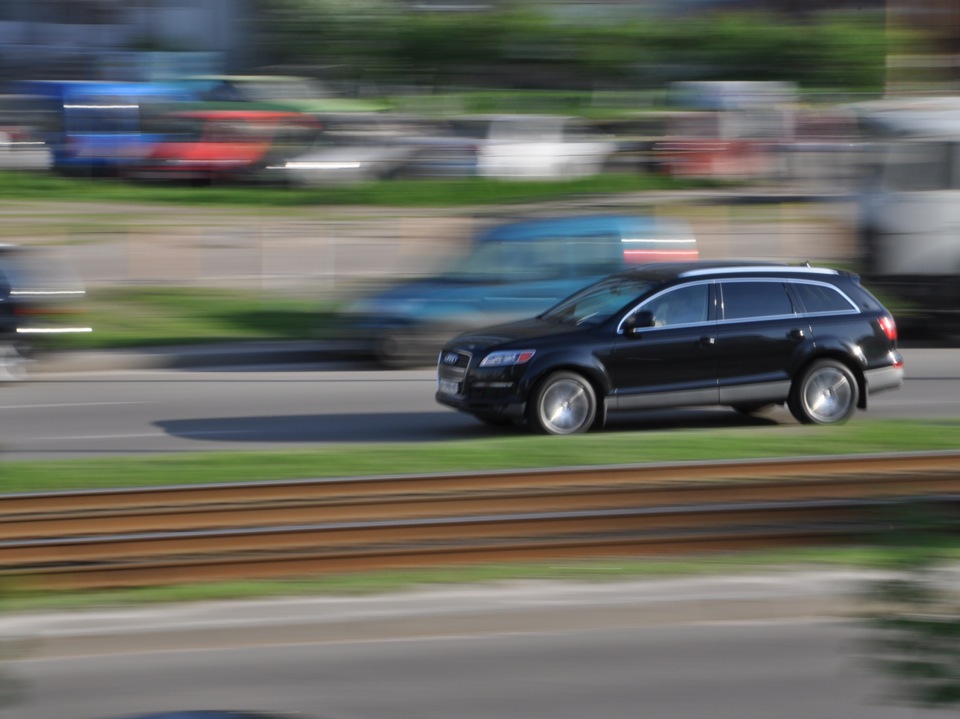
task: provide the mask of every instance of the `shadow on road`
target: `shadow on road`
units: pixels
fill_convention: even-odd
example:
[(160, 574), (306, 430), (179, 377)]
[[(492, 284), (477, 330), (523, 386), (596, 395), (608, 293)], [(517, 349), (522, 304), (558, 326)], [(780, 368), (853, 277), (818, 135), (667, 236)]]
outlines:
[[(199, 441), (250, 443), (345, 443), (422, 442), (477, 439), (528, 435), (524, 426), (495, 427), (484, 424), (469, 416), (451, 412), (404, 413), (273, 415), (238, 417), (219, 417), (157, 421), (154, 425), (171, 436)], [(778, 411), (759, 416), (746, 416), (725, 409), (706, 409), (641, 413), (612, 418), (605, 431), (651, 431), (667, 429), (728, 428), (773, 426), (792, 421), (787, 414)]]

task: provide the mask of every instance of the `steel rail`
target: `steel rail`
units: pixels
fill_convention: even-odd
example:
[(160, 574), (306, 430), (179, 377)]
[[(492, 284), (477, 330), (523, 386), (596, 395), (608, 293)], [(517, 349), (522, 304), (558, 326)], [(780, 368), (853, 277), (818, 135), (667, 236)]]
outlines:
[(936, 501), (941, 508), (960, 507), (960, 454), (909, 455), (599, 468), (464, 475), (325, 480), (91, 492), (38, 493), (0, 497), (0, 576), (47, 587), (94, 587), (300, 575), (321, 572), (484, 561), (717, 550), (836, 541), (869, 531), (878, 514), (905, 500)]
[(25, 589), (69, 590), (168, 585), (197, 582), (264, 579), (286, 579), (344, 573), (520, 562), (535, 562), (603, 557), (683, 556), (844, 543), (861, 536), (865, 528), (848, 526), (806, 526), (790, 528), (742, 529), (727, 531), (566, 539), (513, 541), (451, 546), (417, 546), (356, 548), (339, 552), (259, 553), (214, 557), (177, 558), (123, 563), (104, 563), (82, 567), (52, 567), (41, 574), (14, 576)]
[(293, 551), (323, 547), (327, 548), (427, 542), (457, 542), (524, 537), (562, 536), (669, 529), (710, 528), (751, 524), (787, 524), (808, 521), (843, 521), (851, 519), (851, 513), (865, 506), (865, 500), (843, 502), (763, 503), (539, 513), (391, 521), (375, 521), (185, 532), (114, 534), (58, 539), (17, 540), (0, 542), (0, 567), (56, 565), (65, 563), (144, 558), (154, 556), (182, 556), (232, 552)]
[[(883, 465), (891, 471), (879, 474), (873, 464), (840, 474), (835, 463), (827, 467), (817, 462), (817, 469), (836, 472), (832, 476), (807, 477), (812, 468), (806, 462), (800, 479), (795, 472), (774, 481), (748, 478), (742, 482), (718, 481), (730, 475), (732, 467), (692, 466), (694, 479), (685, 481), (673, 476), (676, 466), (670, 465), (668, 478), (653, 482), (646, 467), (638, 468), (632, 484), (622, 468), (565, 470), (553, 476), (541, 472), (431, 477), (433, 492), (419, 492), (421, 478), (389, 478), (396, 491), (368, 496), (370, 486), (382, 480), (337, 480), (322, 483), (327, 496), (315, 498), (316, 483), (277, 483), (278, 498), (270, 498), (271, 483), (257, 485), (253, 496), (248, 495), (249, 486), (237, 484), (202, 488), (203, 500), (194, 505), (167, 501), (176, 488), (149, 490), (32, 494), (25, 503), (15, 494), (0, 498), (0, 539), (156, 531), (172, 531), (382, 519), (422, 518), (468, 514), (487, 514), (744, 501), (773, 501), (948, 493), (956, 489), (960, 462), (937, 455), (910, 459), (914, 466), (908, 475), (899, 461)], [(752, 465), (749, 470), (783, 468), (783, 462)], [(98, 496), (102, 504), (98, 509), (87, 509), (89, 500)], [(220, 503), (208, 501), (212, 492), (218, 492)], [(543, 480), (552, 476), (557, 480), (546, 486)], [(83, 499), (78, 509), (72, 502), (78, 497)], [(713, 482), (704, 478), (713, 471)], [(291, 494), (301, 488), (303, 495)]]

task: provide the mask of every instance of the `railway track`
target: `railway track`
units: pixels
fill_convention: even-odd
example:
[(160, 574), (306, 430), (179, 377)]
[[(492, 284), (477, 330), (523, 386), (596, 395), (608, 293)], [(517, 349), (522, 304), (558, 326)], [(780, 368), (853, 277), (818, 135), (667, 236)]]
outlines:
[(878, 517), (890, 518), (891, 507), (907, 501), (935, 501), (940, 508), (960, 507), (960, 453), (952, 453), (606, 467), (448, 475), (290, 481), (6, 495), (0, 498), (0, 578), (26, 586), (69, 589), (291, 576), (377, 569), (584, 557), (694, 553), (856, 541), (875, 530)]

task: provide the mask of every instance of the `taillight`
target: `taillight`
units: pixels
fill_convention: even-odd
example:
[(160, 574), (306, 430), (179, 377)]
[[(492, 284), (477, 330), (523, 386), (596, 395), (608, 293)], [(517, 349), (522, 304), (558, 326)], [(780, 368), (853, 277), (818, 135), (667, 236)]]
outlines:
[(891, 316), (887, 315), (888, 316), (882, 316), (878, 321), (880, 327), (888, 339), (892, 342), (897, 341), (898, 336), (896, 324), (894, 320)]

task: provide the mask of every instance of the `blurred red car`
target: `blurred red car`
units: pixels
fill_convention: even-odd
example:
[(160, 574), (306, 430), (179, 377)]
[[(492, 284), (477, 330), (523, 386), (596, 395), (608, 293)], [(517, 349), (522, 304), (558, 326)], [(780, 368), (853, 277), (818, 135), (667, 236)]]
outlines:
[(320, 123), (313, 117), (302, 113), (271, 110), (194, 110), (171, 113), (162, 120), (167, 139), (156, 144), (144, 159), (127, 169), (124, 175), (130, 179), (149, 181), (185, 181), (206, 183), (260, 178), (260, 171), (272, 163), (298, 153), (313, 141), (320, 130)]

